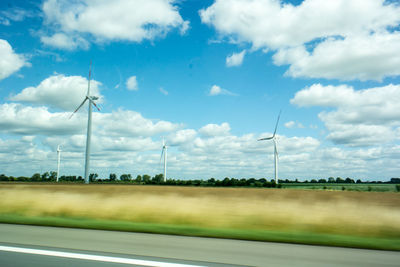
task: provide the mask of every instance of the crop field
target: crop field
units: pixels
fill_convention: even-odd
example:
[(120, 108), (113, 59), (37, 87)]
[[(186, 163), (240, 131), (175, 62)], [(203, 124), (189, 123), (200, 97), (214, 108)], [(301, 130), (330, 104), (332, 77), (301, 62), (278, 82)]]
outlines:
[(387, 192), (398, 192), (398, 186), (400, 185), (394, 184), (365, 183), (359, 184), (339, 183), (282, 183), (282, 188), (293, 189), (306, 189), (329, 190), (341, 190), (354, 191), (358, 191)]
[(93, 228), (193, 235), (277, 241), (362, 247), (400, 250), (400, 193), (384, 192), (370, 192), (278, 189), (224, 188), (113, 185), (51, 184), (14, 184), (2, 183), (0, 187), (0, 221), (5, 222)]

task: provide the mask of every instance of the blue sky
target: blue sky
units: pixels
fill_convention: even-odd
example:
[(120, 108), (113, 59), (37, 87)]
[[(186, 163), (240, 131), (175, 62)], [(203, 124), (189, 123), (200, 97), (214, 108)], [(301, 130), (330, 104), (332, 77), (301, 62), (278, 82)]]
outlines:
[(278, 131), (279, 171), (282, 179), (307, 179), (334, 176), (384, 180), (399, 176), (400, 167), (400, 32), (400, 2), (375, 0), (326, 2), (321, 0), (289, 1), (268, 0), (182, 1), (149, 0), (145, 1), (75, 1), (47, 0), (42, 2), (30, 1), (1, 1), (0, 9), (0, 172), (17, 176), (56, 169), (56, 147), (60, 144), (63, 149), (60, 174), (83, 175), (87, 106), (69, 121), (68, 116), (80, 104), (86, 92), (89, 64), (92, 60), (93, 93), (99, 95), (101, 111), (94, 114), (93, 148), (91, 170), (107, 178), (109, 173), (154, 174), (161, 173), (160, 156), (163, 136), (169, 145), (168, 178), (273, 177), (273, 142), (257, 142), (257, 138), (271, 135), (278, 113), (282, 110)]

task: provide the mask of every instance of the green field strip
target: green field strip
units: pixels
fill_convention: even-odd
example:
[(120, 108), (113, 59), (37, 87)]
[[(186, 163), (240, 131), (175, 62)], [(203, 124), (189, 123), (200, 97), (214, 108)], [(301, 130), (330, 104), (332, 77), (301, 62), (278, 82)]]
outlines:
[(102, 220), (86, 218), (65, 217), (26, 216), (14, 214), (0, 214), (0, 223), (7, 223), (46, 226), (63, 227), (104, 230), (150, 233), (189, 236), (223, 238), (258, 241), (278, 242), (300, 244), (316, 245), (358, 248), (400, 251), (400, 238), (355, 236), (295, 231), (279, 231), (257, 230), (208, 228), (191, 226), (133, 222), (108, 220)]

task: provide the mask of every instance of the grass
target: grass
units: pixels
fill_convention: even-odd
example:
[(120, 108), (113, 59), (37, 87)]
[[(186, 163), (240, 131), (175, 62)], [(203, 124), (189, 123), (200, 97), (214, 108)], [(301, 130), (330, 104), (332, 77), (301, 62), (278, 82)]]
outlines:
[(286, 242), (400, 250), (400, 193), (394, 193), (269, 189), (227, 188), (200, 188), (156, 186), (36, 184), (0, 184), (0, 222), (88, 228), (173, 234), (203, 236)]
[(377, 192), (397, 192), (397, 184), (380, 184), (374, 183), (352, 184), (344, 183), (340, 184), (334, 183), (306, 183), (308, 184), (302, 183), (282, 183), (282, 188), (291, 189), (307, 189), (330, 190), (342, 190), (353, 191), (357, 191), (364, 192), (368, 191)]

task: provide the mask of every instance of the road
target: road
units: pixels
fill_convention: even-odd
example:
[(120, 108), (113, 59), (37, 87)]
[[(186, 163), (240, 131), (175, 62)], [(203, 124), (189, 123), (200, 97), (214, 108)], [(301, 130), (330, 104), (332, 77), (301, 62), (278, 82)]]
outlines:
[[(302, 245), (222, 239), (189, 237), (94, 230), (5, 224), (0, 224), (0, 266), (125, 266), (129, 265), (123, 263), (124, 260), (132, 266), (180, 266), (319, 266), (400, 266), (400, 253), (398, 252)], [(39, 254), (33, 254), (31, 250), (20, 252), (11, 251), (21, 249), (32, 249)], [(43, 255), (44, 250), (44, 254), (65, 253), (60, 256)], [(101, 261), (104, 259), (112, 261)], [(118, 259), (123, 259), (121, 263)]]

